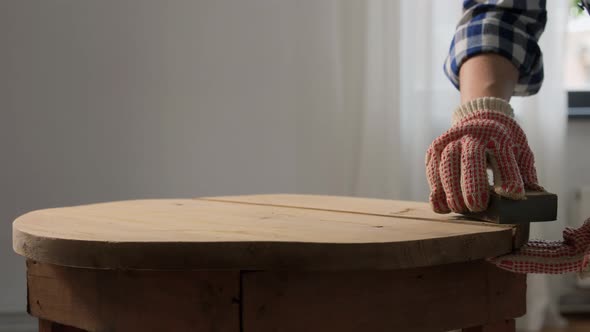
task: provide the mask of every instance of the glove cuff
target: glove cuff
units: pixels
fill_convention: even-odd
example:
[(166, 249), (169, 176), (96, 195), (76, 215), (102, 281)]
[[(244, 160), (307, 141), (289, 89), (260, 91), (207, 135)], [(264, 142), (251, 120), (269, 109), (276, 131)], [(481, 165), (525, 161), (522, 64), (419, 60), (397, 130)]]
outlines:
[(492, 111), (501, 113), (510, 117), (514, 119), (514, 113), (512, 108), (508, 102), (503, 99), (494, 97), (482, 97), (467, 102), (458, 107), (454, 112), (452, 118), (452, 123), (454, 124), (458, 122), (465, 117), (479, 111)]

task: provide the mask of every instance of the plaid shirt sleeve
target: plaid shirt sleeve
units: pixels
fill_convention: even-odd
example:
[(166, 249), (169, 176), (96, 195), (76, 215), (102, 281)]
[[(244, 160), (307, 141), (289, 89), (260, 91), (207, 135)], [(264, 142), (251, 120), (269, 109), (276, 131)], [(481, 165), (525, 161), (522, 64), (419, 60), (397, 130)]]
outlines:
[(481, 53), (495, 53), (505, 57), (515, 65), (519, 72), (519, 78), (513, 95), (522, 96), (535, 94), (540, 89), (543, 79), (543, 67), (542, 54), (537, 42), (543, 32), (547, 18), (545, 6), (547, 0), (463, 0), (463, 15), (457, 26), (456, 31), (450, 47), (449, 54), (444, 64), (445, 73), (455, 87), (459, 88), (459, 70), (461, 65), (466, 59)]

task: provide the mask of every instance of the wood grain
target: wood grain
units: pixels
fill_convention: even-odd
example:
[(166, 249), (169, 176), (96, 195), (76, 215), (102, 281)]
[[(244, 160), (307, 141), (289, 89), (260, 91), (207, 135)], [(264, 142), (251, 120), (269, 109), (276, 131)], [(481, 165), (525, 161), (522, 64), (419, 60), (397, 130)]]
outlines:
[(324, 211), (333, 211), (372, 215), (417, 219), (436, 221), (458, 221), (467, 220), (462, 216), (454, 213), (446, 214), (438, 214), (432, 211), (428, 203), (422, 202), (368, 198), (339, 196), (319, 195), (277, 194), (267, 194), (263, 195), (253, 195), (210, 197), (194, 198), (198, 200), (202, 200), (270, 206), (312, 209)]
[[(305, 200), (305, 207), (286, 207), (289, 201), (288, 196), (276, 196), (283, 206), (216, 201), (205, 199), (172, 199), (125, 201), (35, 211), (19, 217), (13, 224), (13, 247), (16, 252), (30, 259), (41, 262), (74, 267), (132, 269), (326, 269), (387, 269), (410, 268), (475, 260), (509, 253), (513, 249), (512, 226), (468, 221), (452, 221), (427, 212), (427, 203), (386, 201), (366, 199), (311, 197), (299, 196), (293, 197), (293, 205), (299, 205)], [(318, 209), (310, 208), (308, 204), (317, 205)], [(385, 209), (387, 203), (390, 208), (388, 213)]]
[[(198, 331), (239, 332), (239, 272), (187, 271), (125, 271), (82, 269), (56, 266), (28, 261), (27, 265), (28, 305), (30, 314), (50, 322), (42, 322), (42, 328), (53, 328), (51, 321), (90, 331)], [(54, 328), (45, 331), (75, 331), (70, 329), (57, 329), (58, 325)]]
[(263, 271), (243, 274), (243, 323), (245, 332), (289, 331), (376, 331), (402, 331), (407, 332), (452, 330), (472, 326), (480, 326), (523, 315), (526, 309), (526, 276), (505, 272), (483, 261), (424, 268), (393, 271), (360, 271), (338, 272), (315, 271), (307, 272), (287, 272)]

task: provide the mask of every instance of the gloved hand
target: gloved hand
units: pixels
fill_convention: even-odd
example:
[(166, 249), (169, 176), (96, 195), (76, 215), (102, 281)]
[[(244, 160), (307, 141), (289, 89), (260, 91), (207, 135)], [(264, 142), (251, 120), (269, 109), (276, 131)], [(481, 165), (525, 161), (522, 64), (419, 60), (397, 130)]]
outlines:
[(501, 268), (512, 272), (521, 273), (530, 273), (561, 274), (571, 272), (587, 273), (590, 261), (590, 218), (589, 218), (577, 229), (567, 227), (563, 232), (563, 241), (531, 240), (513, 253), (491, 259), (489, 260)]
[(485, 97), (470, 101), (460, 106), (453, 115), (453, 124), (451, 128), (432, 143), (426, 154), (426, 168), (430, 191), (430, 202), (434, 211), (438, 213), (481, 211), (487, 209), (490, 188), (486, 168), (491, 167), (494, 180), (494, 191), (499, 195), (513, 199), (524, 199), (525, 189), (530, 190), (543, 191), (542, 187), (538, 185), (533, 154), (529, 147), (525, 134), (514, 119), (513, 110), (507, 102), (499, 98)]

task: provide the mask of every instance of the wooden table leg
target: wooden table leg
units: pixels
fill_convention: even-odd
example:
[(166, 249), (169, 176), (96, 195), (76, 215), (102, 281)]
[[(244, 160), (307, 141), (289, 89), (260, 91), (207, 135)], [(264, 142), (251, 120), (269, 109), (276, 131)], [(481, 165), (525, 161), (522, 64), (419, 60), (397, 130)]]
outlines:
[(515, 319), (509, 319), (504, 321), (503, 321), (492, 324), (483, 325), (474, 327), (466, 328), (461, 331), (465, 332), (516, 332), (515, 323)]
[(39, 319), (38, 330), (40, 332), (85, 332), (86, 330), (79, 329), (74, 327), (64, 325), (47, 320), (41, 319)]

